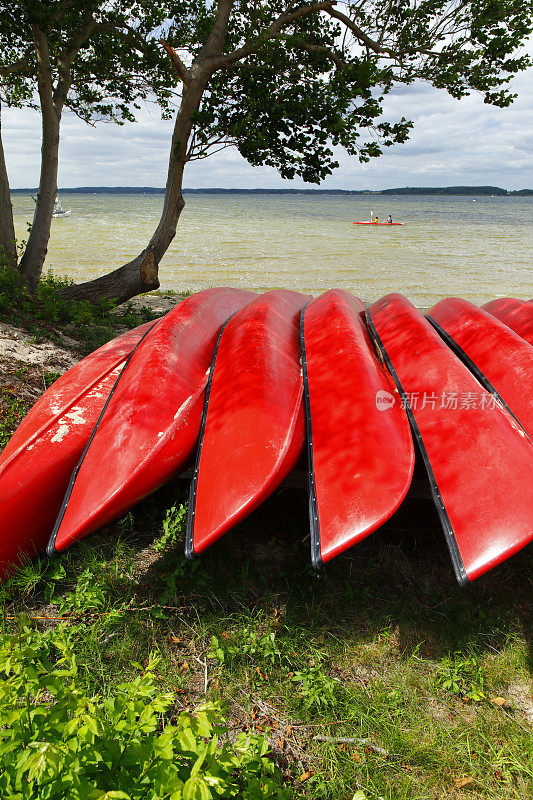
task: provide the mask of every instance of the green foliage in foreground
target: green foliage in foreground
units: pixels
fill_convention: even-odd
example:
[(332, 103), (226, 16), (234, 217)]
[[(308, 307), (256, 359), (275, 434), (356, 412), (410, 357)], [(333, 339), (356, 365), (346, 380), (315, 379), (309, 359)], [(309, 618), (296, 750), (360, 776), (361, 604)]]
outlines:
[(30, 293), (18, 273), (0, 261), (0, 320), (13, 325), (24, 327), (37, 337), (44, 335), (61, 343), (55, 328), (60, 326), (62, 332), (81, 340), (81, 348), (84, 353), (88, 353), (110, 340), (122, 329), (135, 327), (156, 317), (148, 308), (144, 307), (139, 311), (134, 310), (130, 303), (122, 313), (114, 312), (114, 305), (108, 301), (94, 303), (86, 301), (68, 301), (61, 295), (62, 290), (72, 282), (67, 279), (56, 277), (50, 271), (41, 280), (35, 296)]
[(289, 792), (281, 789), (279, 775), (271, 761), (266, 758), (268, 744), (262, 735), (241, 733), (233, 744), (218, 741), (227, 731), (219, 706), (205, 702), (193, 712), (181, 712), (171, 724), (165, 721), (174, 704), (174, 694), (161, 692), (156, 680), (157, 658), (151, 656), (146, 670), (136, 663), (139, 673), (134, 679), (120, 683), (110, 698), (99, 695), (88, 696), (78, 669), (73, 633), (62, 624), (54, 630), (42, 633), (24, 624), (18, 634), (5, 636), (0, 647), (0, 794), (3, 800), (21, 800), (25, 798), (87, 800), (203, 800), (238, 797), (248, 800), (267, 798), (288, 798)]

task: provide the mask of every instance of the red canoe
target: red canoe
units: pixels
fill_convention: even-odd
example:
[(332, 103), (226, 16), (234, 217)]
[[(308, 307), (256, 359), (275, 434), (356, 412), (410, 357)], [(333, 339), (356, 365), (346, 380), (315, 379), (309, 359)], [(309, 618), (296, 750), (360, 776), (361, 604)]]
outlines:
[(381, 225), (390, 227), (393, 226), (402, 226), (406, 223), (400, 222), (394, 222), (390, 223), (386, 222), (369, 222), (357, 221), (352, 223), (355, 225), (380, 226)]
[[(488, 312), (462, 299), (450, 298), (440, 302), (429, 311), (428, 318), (439, 326), (446, 342), (467, 365), (478, 379), (491, 391), (495, 389), (500, 398), (530, 436), (533, 437), (533, 347), (516, 333)], [(488, 379), (488, 385), (483, 379)]]
[(533, 306), (531, 301), (524, 301), (512, 298), (502, 298), (485, 303), (483, 308), (497, 318), (527, 341), (531, 345), (533, 345)]
[(446, 345), (431, 324), (402, 295), (390, 294), (369, 308), (368, 317), (399, 391), (403, 392), (410, 420), (426, 465), (436, 506), (440, 517), (458, 580), (463, 584), (475, 579), (525, 546), (533, 537), (533, 443), (514, 419), (482, 386)]
[(111, 521), (169, 480), (192, 455), (198, 439), (207, 377), (219, 331), (228, 316), (258, 296), (252, 292), (218, 288), (198, 292), (179, 303), (139, 346), (120, 378), (91, 437), (90, 443), (77, 468), (48, 546), (49, 554), (62, 550)]
[(266, 293), (234, 315), (222, 331), (215, 354), (206, 400), (198, 453), (190, 493), (187, 526), (186, 555), (190, 558), (200, 553), (259, 505), (283, 480), (295, 464), (303, 448), (304, 439), (303, 386), (300, 363), (299, 318), (302, 307), (309, 297), (292, 291), (276, 290)]
[(73, 469), (78, 461), (107, 398), (126, 360), (143, 335), (147, 333), (155, 323), (149, 322), (113, 340), (86, 357), (60, 377), (42, 396), (22, 422), (0, 456), (0, 579), (6, 578), (23, 556), (32, 557), (44, 548), (52, 530)]
[(365, 308), (362, 302), (344, 290), (331, 290), (307, 305), (302, 314), (301, 329), (309, 466), (311, 552), (313, 564), (318, 567), (371, 533), (391, 516), (401, 503), (409, 487), (414, 467), (414, 448), (408, 420), (397, 389), (383, 365), (378, 359), (364, 321)]

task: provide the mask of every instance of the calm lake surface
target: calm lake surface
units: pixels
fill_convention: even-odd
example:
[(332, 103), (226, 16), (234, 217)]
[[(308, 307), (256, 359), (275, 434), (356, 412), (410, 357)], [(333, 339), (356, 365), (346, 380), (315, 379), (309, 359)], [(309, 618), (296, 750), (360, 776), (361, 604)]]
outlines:
[[(333, 287), (344, 287), (369, 302), (391, 291), (402, 291), (418, 306), (428, 306), (445, 296), (458, 295), (478, 303), (506, 294), (527, 300), (533, 296), (533, 198), (481, 197), (437, 197), (242, 195), (186, 194), (186, 207), (179, 222), (177, 234), (159, 269), (162, 289), (197, 289), (218, 285), (264, 289), (282, 286), (316, 294)], [(73, 210), (69, 218), (53, 220), (47, 264), (56, 274), (69, 276), (78, 282), (100, 275), (132, 259), (147, 243), (159, 219), (163, 195), (70, 194), (66, 191), (60, 193), (63, 208)], [(24, 239), (35, 207), (30, 195), (13, 195), (18, 239)], [(405, 227), (354, 227), (353, 220), (368, 220), (371, 209), (383, 222), (390, 212), (394, 221), (405, 221)]]

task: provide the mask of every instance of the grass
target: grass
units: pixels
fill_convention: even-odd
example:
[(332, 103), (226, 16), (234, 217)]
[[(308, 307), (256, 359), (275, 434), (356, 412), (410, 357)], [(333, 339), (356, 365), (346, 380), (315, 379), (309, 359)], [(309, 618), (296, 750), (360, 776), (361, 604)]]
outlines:
[[(331, 563), (318, 577), (309, 566), (306, 492), (283, 489), (193, 564), (183, 559), (183, 526), (187, 487), (176, 480), (113, 524), (53, 560), (42, 558), (23, 566), (1, 590), (3, 610), (0, 643), (25, 628), (38, 635), (58, 635), (64, 626), (74, 642), (79, 685), (88, 695), (115, 698), (121, 684), (138, 679), (140, 669), (158, 658), (153, 677), (159, 691), (173, 696), (166, 720), (207, 700), (224, 707), (227, 719), (222, 739), (232, 742), (240, 731), (267, 740), (282, 781), (292, 797), (320, 800), (464, 800), (468, 798), (521, 799), (533, 796), (533, 703), (530, 678), (533, 665), (533, 549), (527, 548), (464, 591), (455, 585), (449, 559), (431, 503), (406, 503), (382, 530)], [(0, 448), (35, 398), (54, 377), (31, 367), (13, 366), (0, 391)], [(34, 395), (23, 396), (22, 386), (31, 388)]]
[(308, 567), (303, 492), (283, 490), (197, 563), (183, 560), (182, 513), (185, 487), (176, 482), (138, 506), (134, 511), (58, 559), (36, 561), (18, 572), (4, 590), (5, 630), (15, 630), (22, 620), (40, 629), (66, 623), (75, 633), (77, 661), (88, 691), (112, 695), (120, 683), (135, 676), (134, 662), (145, 663), (154, 652), (160, 659), (156, 675), (161, 691), (173, 693), (177, 710), (193, 706), (206, 699), (224, 705), (232, 730), (253, 731), (269, 738), (273, 755), (295, 797), (380, 800), (483, 797), (526, 798), (533, 792), (533, 734), (531, 728), (531, 551), (524, 552), (465, 592), (454, 586), (446, 554), (438, 538), (419, 529), (417, 544), (400, 532), (406, 519), (397, 518), (386, 530), (339, 559), (318, 579)]

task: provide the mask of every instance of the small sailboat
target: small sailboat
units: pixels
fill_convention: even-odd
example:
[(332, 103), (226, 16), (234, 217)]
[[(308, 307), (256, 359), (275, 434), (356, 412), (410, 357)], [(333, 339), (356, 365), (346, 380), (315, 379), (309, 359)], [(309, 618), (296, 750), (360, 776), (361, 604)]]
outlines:
[(61, 218), (69, 216), (71, 213), (71, 209), (64, 211), (62, 208), (61, 203), (57, 195), (54, 202), (54, 209), (52, 217), (55, 218)]

